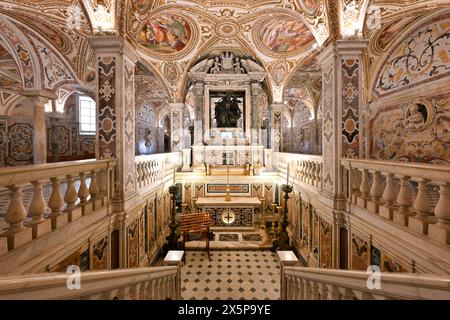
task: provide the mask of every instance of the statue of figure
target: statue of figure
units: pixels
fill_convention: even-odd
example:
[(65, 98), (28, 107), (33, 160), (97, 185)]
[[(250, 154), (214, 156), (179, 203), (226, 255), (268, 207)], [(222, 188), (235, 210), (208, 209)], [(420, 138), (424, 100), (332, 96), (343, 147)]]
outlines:
[(214, 61), (214, 64), (210, 71), (211, 74), (216, 74), (220, 72), (222, 67), (222, 65), (221, 65), (219, 57), (216, 57)]
[(236, 97), (232, 97), (231, 92), (227, 92), (227, 96), (223, 98), (218, 102), (216, 103), (215, 108), (215, 120), (216, 118), (218, 128), (237, 128), (238, 121), (241, 117), (242, 113), (239, 107), (238, 101)]
[(243, 69), (241, 65), (240, 58), (238, 57), (236, 57), (234, 61), (235, 61), (233, 65), (235, 73), (238, 74), (246, 73), (245, 72), (244, 67)]

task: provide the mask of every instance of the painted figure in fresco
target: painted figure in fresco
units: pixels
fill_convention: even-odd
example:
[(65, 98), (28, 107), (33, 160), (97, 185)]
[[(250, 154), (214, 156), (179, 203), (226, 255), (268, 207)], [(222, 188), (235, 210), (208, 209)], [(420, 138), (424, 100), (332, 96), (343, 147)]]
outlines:
[(223, 98), (218, 102), (216, 103), (215, 108), (215, 120), (216, 118), (218, 128), (236, 128), (238, 121), (241, 117), (242, 113), (239, 107), (238, 101), (236, 97), (232, 97), (231, 92), (227, 92), (227, 96)]
[(164, 14), (150, 19), (140, 33), (140, 40), (144, 44), (152, 49), (156, 49), (160, 51), (171, 53), (180, 51), (185, 48), (190, 39), (191, 33), (189, 25), (183, 20), (177, 17)]
[(297, 50), (303, 47), (314, 40), (313, 36), (309, 32), (308, 28), (304, 24), (292, 19), (286, 19), (283, 17), (277, 17), (266, 22), (261, 30), (260, 34), (262, 42), (270, 49), (275, 52), (289, 52)]

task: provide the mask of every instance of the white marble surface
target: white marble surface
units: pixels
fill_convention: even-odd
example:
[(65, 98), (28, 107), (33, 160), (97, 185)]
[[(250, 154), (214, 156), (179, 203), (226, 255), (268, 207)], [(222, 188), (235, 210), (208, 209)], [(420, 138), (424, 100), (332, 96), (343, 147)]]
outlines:
[(164, 260), (164, 263), (168, 264), (172, 264), (180, 262), (182, 260), (184, 253), (184, 251), (180, 250), (170, 250), (167, 254)]
[(232, 197), (230, 201), (225, 201), (225, 197), (199, 197), (196, 202), (197, 207), (214, 207), (218, 206), (223, 207), (232, 207), (241, 206), (252, 207), (256, 207), (261, 205), (261, 201), (256, 197)]
[(298, 262), (298, 260), (293, 251), (277, 251), (277, 254), (281, 262), (285, 265), (296, 265)]

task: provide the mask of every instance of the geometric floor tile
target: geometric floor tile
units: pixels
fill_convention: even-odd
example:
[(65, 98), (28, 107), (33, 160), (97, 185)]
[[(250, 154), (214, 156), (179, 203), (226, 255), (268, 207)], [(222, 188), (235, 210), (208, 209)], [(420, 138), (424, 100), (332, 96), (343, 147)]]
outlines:
[(186, 252), (186, 263), (182, 268), (182, 299), (187, 300), (275, 300), (280, 299), (280, 268), (276, 252), (258, 250), (252, 251), (240, 251), (211, 251), (211, 260), (208, 260), (207, 252), (199, 251), (190, 251)]

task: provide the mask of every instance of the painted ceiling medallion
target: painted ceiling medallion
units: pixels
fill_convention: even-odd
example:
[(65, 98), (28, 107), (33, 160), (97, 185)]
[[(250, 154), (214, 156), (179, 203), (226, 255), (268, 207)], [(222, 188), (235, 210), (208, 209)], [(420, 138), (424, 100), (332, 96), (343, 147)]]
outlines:
[(321, 1), (319, 0), (297, 0), (301, 7), (305, 12), (306, 13), (311, 16), (316, 14), (318, 11), (321, 5)]
[(179, 15), (168, 13), (159, 13), (149, 18), (144, 24), (138, 34), (138, 43), (140, 44), (150, 51), (156, 54), (171, 55), (177, 55), (182, 52), (185, 52), (192, 44), (193, 24), (186, 18)]
[(239, 26), (235, 23), (227, 21), (217, 24), (217, 25), (214, 29), (215, 33), (220, 37), (225, 38), (230, 38), (234, 37), (238, 34), (240, 30)]
[(307, 26), (298, 18), (287, 15), (278, 15), (264, 20), (256, 27), (254, 37), (256, 41), (255, 41), (262, 51), (271, 56), (293, 56), (303, 52), (309, 48), (315, 41), (314, 37)]

